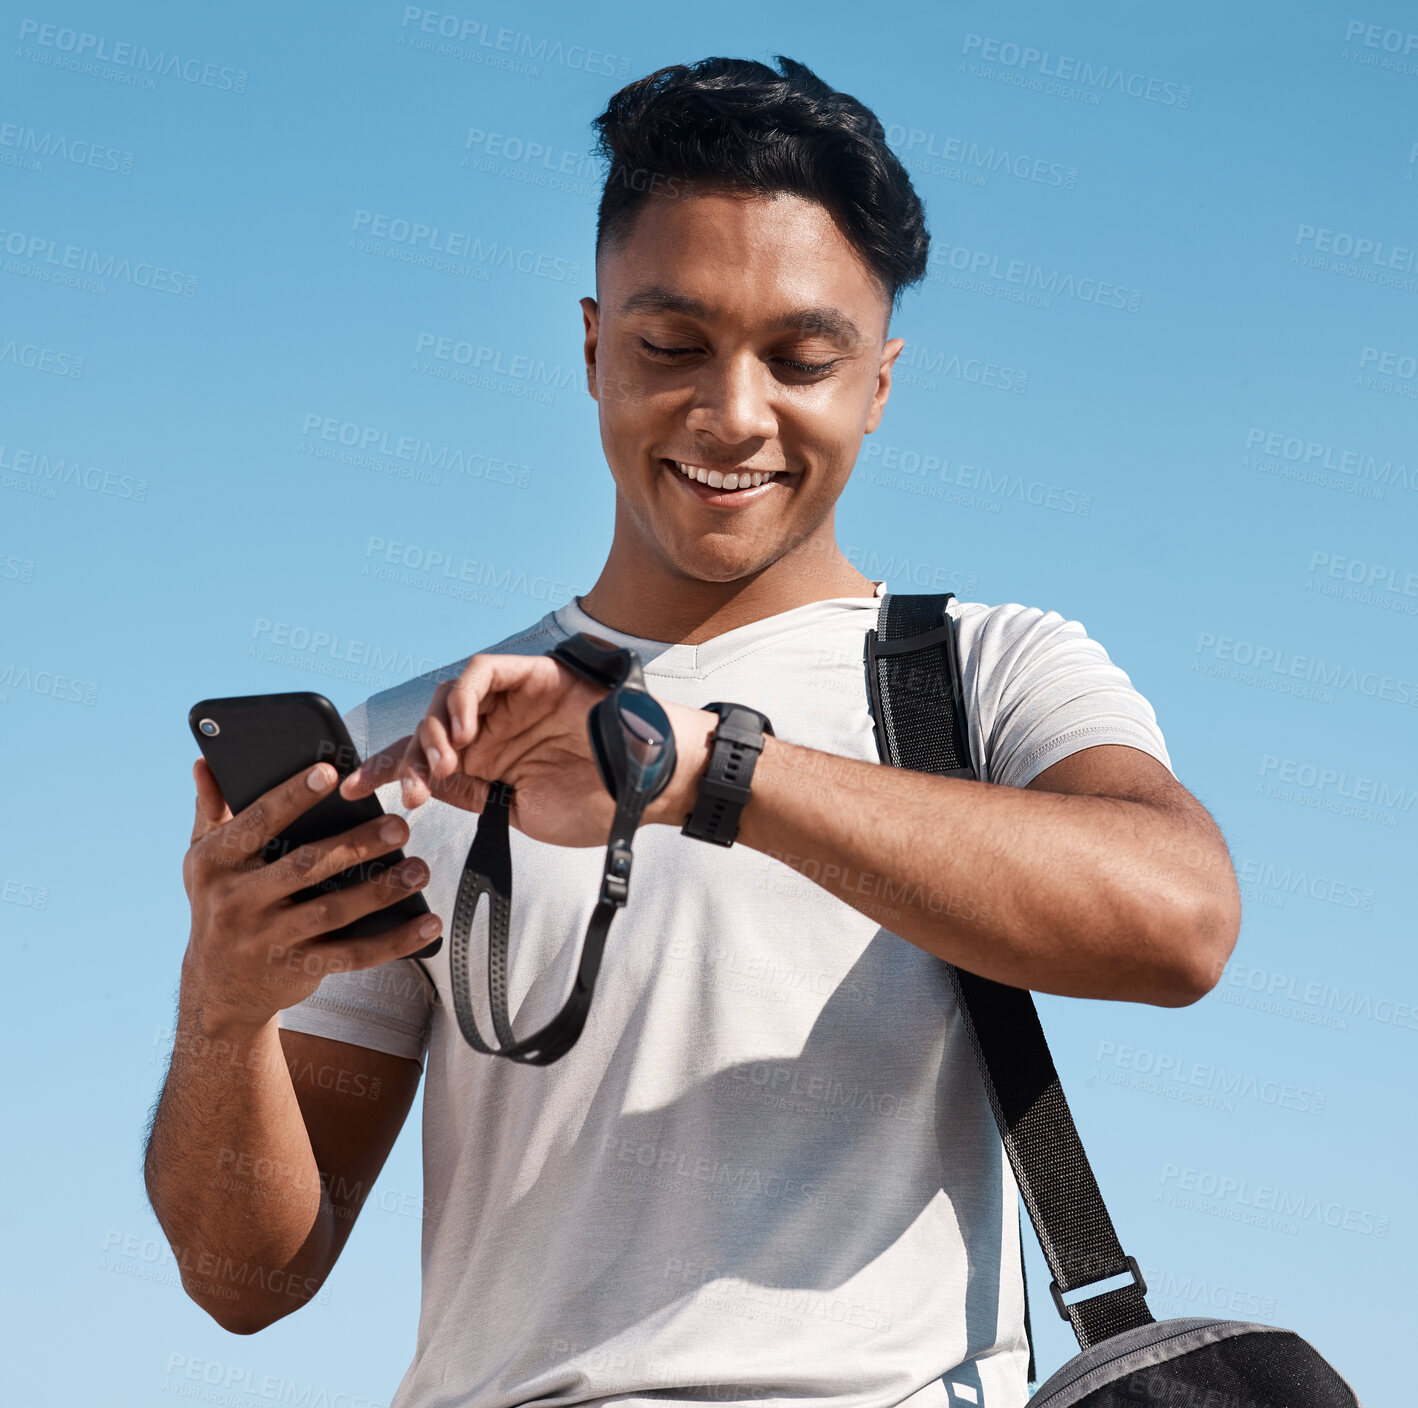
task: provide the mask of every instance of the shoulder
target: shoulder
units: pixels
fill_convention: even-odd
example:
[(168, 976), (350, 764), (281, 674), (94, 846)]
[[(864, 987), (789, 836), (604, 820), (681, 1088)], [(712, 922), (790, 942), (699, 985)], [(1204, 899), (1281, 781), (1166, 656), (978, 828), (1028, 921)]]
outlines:
[(423, 718), (439, 683), (458, 678), (474, 654), (544, 654), (567, 635), (554, 620), (554, 613), (548, 613), (533, 625), (453, 661), (369, 696), (357, 709), (365, 732), (364, 756), (377, 751), (396, 739), (413, 732)]
[(963, 655), (967, 646), (974, 652), (998, 660), (1002, 658), (1016, 659), (1031, 652), (1067, 641), (1092, 640), (1083, 624), (1056, 611), (1012, 602), (991, 605), (979, 602), (963, 602), (951, 600), (948, 610), (956, 621)]
[(1058, 612), (1016, 603), (951, 602), (950, 613), (957, 622), (963, 688), (982, 777), (1020, 787), (1061, 757), (1085, 747), (1116, 742), (1143, 749), (1170, 768), (1170, 761), (1154, 709), (1104, 647), (1080, 622)]

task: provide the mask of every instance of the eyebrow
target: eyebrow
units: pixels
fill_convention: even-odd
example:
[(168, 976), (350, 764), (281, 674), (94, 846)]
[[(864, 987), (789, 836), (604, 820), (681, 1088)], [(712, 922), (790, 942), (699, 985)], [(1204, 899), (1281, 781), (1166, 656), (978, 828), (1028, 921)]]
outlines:
[[(841, 343), (856, 344), (863, 340), (861, 332), (855, 323), (838, 309), (827, 306), (797, 308), (771, 324), (769, 331), (793, 330), (810, 333), (820, 333)], [(629, 295), (621, 305), (620, 312), (626, 314), (669, 312), (681, 314), (707, 322), (714, 319), (714, 310), (699, 300), (662, 285), (653, 285)]]

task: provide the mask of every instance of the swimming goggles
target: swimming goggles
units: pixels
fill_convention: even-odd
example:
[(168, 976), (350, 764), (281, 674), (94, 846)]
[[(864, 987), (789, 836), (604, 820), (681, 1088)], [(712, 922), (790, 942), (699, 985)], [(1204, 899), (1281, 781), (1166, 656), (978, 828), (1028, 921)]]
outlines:
[[(558, 1014), (535, 1033), (515, 1039), (508, 1011), (507, 961), (512, 887), (508, 808), (516, 789), (503, 782), (493, 782), (461, 875), (451, 928), (450, 967), (455, 1014), (463, 1037), (475, 1050), (529, 1064), (546, 1065), (560, 1059), (574, 1046), (586, 1022), (611, 920), (626, 903), (633, 857), (630, 843), (646, 806), (668, 786), (676, 765), (675, 739), (666, 711), (647, 691), (639, 654), (586, 633), (578, 633), (550, 650), (550, 655), (587, 680), (611, 690), (588, 711), (588, 729), (598, 772), (616, 807), (606, 849), (599, 898), (587, 928), (572, 990)], [(469, 941), (478, 902), (485, 893), (489, 901), (488, 984), (493, 1027), (499, 1047), (484, 1042), (474, 1019), (470, 995)]]

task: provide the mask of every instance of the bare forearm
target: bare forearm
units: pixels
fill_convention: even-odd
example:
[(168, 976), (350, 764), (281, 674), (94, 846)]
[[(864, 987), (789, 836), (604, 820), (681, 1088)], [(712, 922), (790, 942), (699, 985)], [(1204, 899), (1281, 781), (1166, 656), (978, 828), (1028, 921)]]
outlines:
[(1191, 839), (1183, 824), (1158, 808), (1120, 798), (1033, 791), (929, 775), (831, 755), (769, 737), (754, 772), (751, 800), (741, 817), (739, 841), (789, 865), (893, 932), (944, 960), (1003, 983), (1047, 992), (1177, 1005), (1198, 995), (1196, 927), (1209, 921), (1197, 874), (1179, 859)]
[(149, 1198), (177, 1257), (187, 1293), (228, 1329), (248, 1333), (297, 1308), (317, 1292), (330, 1263), (333, 1219), (280, 1044), (276, 1018), (256, 1030), (218, 1029), (204, 1022), (201, 1006), (183, 985), (173, 1055), (144, 1162)]

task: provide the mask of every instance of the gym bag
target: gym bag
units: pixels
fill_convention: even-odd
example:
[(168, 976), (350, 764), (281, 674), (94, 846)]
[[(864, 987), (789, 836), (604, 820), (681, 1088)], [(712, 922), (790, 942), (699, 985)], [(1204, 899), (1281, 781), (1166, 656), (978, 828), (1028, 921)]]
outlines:
[[(1207, 1318), (1155, 1320), (1145, 1304), (1146, 1287), (1135, 1259), (1123, 1252), (1071, 1116), (1029, 991), (1006, 986), (946, 965), (1005, 1150), (1053, 1279), (1049, 1291), (1061, 1317), (1070, 1323), (1082, 1351), (1037, 1388), (1030, 1408), (1359, 1408), (1359, 1399), (1343, 1377), (1301, 1336), (1269, 1325)], [(954, 622), (946, 610), (953, 593), (883, 596), (876, 628), (866, 633), (865, 662), (878, 746), (884, 764), (978, 781), (970, 754)], [(1067, 1303), (1063, 1295), (1125, 1274), (1130, 1283)], [(1031, 1344), (1029, 1380), (1035, 1379)]]

